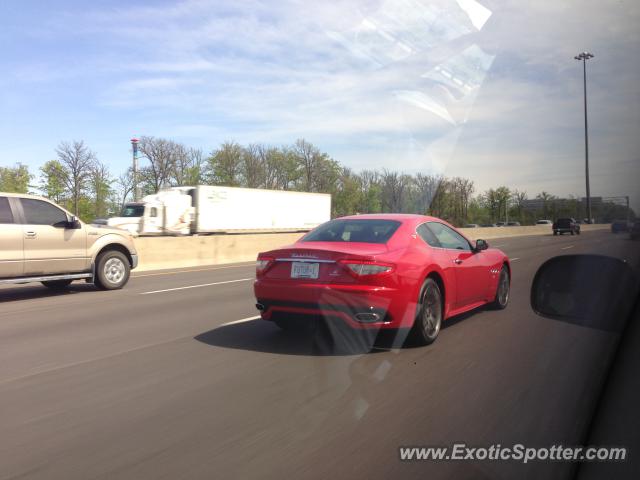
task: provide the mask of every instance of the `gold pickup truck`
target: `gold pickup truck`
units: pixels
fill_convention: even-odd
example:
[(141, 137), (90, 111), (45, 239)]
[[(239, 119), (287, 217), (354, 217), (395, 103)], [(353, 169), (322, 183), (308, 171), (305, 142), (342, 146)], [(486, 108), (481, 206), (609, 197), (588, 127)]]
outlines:
[(85, 224), (68, 212), (45, 198), (31, 195), (4, 193), (0, 192), (0, 285), (39, 282), (52, 289), (66, 288), (74, 280), (83, 279), (101, 289), (110, 290), (122, 288), (128, 281), (131, 269), (137, 268), (138, 257), (132, 237), (127, 231)]

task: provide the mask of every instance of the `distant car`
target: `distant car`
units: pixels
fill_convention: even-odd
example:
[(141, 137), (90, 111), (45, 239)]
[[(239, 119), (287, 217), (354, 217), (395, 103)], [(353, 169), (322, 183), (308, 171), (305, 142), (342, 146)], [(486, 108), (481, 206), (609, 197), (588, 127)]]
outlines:
[(636, 220), (632, 225), (630, 229), (630, 239), (632, 240), (636, 240), (640, 239), (640, 220)]
[(498, 226), (494, 223), (488, 223), (484, 224), (481, 224), (481, 227), (487, 228), (490, 227), (496, 227)]
[(507, 222), (506, 226), (521, 226), (520, 222), (514, 221), (510, 221), (512, 222)]
[(476, 224), (470, 223), (472, 224), (468, 224), (464, 225), (464, 228), (478, 228), (479, 226), (480, 225)]
[(551, 225), (554, 223), (550, 220), (546, 219), (541, 219), (536, 222), (537, 225)]
[(498, 227), (502, 227), (505, 226), (505, 222), (497, 222), (495, 225)]
[(562, 234), (566, 233), (570, 233), (571, 235), (580, 234), (580, 226), (575, 219), (571, 218), (560, 218), (555, 221), (552, 225), (552, 230), (554, 235)]
[(630, 231), (630, 227), (629, 223), (625, 220), (614, 220), (611, 224), (611, 232), (613, 233), (626, 232)]
[(292, 245), (258, 254), (254, 292), (262, 319), (272, 321), (284, 330), (300, 328), (319, 319), (336, 320), (356, 330), (407, 329), (416, 342), (422, 344), (432, 343), (439, 333), (442, 321), (485, 304), (490, 304), (497, 309), (506, 308), (509, 296), (511, 270), (508, 257), (501, 250), (490, 248), (484, 239), (472, 243), (452, 226), (437, 218), (419, 215), (397, 214), (367, 214), (334, 219), (317, 227)]

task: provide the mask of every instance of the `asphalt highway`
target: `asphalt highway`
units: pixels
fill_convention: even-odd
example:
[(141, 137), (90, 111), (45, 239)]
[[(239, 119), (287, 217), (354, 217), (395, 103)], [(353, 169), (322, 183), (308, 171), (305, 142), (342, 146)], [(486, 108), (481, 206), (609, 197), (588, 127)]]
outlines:
[(640, 265), (640, 244), (602, 230), (576, 236), (532, 236), (489, 240), (511, 256), (513, 273), (510, 305), (503, 312), (482, 309), (447, 322), (433, 346), (416, 348), (386, 348), (384, 339), (372, 348), (366, 339), (355, 339), (335, 329), (320, 329), (304, 334), (283, 333), (272, 324), (257, 319), (252, 292), (253, 263), (135, 274), (125, 290), (102, 293), (85, 284), (74, 284), (67, 293), (55, 294), (38, 285), (0, 288), (0, 479), (71, 479), (356, 478), (566, 478), (573, 465), (559, 462), (400, 462), (399, 446), (448, 446), (457, 441), (476, 446), (522, 444), (536, 446), (581, 444), (617, 336), (613, 333), (535, 316), (529, 305), (529, 288), (538, 266), (549, 257), (571, 253), (597, 253), (625, 258), (634, 266)]

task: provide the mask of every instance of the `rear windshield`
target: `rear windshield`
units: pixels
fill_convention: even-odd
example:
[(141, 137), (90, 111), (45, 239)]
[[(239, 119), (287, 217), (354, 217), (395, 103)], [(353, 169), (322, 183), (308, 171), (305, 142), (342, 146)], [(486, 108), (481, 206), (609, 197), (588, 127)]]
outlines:
[(570, 224), (572, 221), (572, 219), (568, 218), (562, 218), (557, 221), (558, 224)]
[(365, 220), (334, 220), (326, 223), (318, 227), (305, 236), (301, 241), (308, 242), (312, 241), (329, 242), (354, 242), (384, 244), (391, 238), (400, 225), (400, 221), (390, 220), (378, 220), (369, 219)]

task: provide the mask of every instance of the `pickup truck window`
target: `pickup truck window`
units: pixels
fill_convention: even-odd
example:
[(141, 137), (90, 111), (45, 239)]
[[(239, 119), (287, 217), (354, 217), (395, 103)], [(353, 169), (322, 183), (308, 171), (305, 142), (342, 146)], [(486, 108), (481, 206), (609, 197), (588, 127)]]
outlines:
[(53, 205), (43, 201), (32, 199), (21, 199), (21, 203), (24, 211), (25, 219), (25, 224), (40, 225), (53, 225), (58, 223), (67, 221), (67, 217), (66, 213)]
[(0, 197), (0, 224), (13, 224), (14, 220), (12, 212), (7, 198), (5, 197)]

